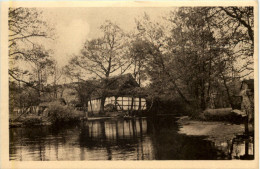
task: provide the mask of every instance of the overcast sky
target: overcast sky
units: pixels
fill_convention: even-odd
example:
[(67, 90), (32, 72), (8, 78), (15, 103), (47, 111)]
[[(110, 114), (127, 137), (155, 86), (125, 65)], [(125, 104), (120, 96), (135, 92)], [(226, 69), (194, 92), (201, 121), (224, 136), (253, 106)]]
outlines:
[(152, 20), (161, 20), (161, 17), (166, 15), (170, 11), (174, 8), (155, 8), (157, 7), (149, 8), (130, 8), (126, 7), (120, 8), (121, 7), (113, 8), (101, 7), (99, 8), (94, 7), (90, 8), (44, 8), (42, 13), (44, 17), (50, 25), (53, 25), (56, 31), (57, 39), (47, 44), (54, 51), (54, 55), (60, 66), (66, 65), (72, 54), (78, 54), (83, 44), (87, 39), (91, 39), (100, 36), (100, 32), (99, 28), (101, 24), (103, 24), (105, 20), (110, 20), (116, 23), (125, 31), (131, 31), (135, 26), (135, 18), (139, 18), (144, 15), (144, 12), (148, 14)]

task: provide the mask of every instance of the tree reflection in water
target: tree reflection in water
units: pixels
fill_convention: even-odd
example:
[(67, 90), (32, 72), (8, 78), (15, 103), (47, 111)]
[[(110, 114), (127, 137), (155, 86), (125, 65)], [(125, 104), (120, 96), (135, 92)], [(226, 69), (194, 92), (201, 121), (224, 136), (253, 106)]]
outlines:
[(153, 119), (142, 118), (129, 120), (117, 119), (89, 121), (73, 126), (60, 126), (52, 127), (48, 126), (33, 128), (14, 128), (10, 129), (10, 160), (20, 160), (24, 161), (33, 160), (37, 161), (42, 160), (187, 160), (198, 159), (202, 160), (227, 159), (234, 159), (239, 158), (252, 159), (253, 151), (253, 138), (246, 139), (242, 136), (238, 136), (234, 139), (219, 143), (206, 140), (201, 136), (189, 136), (182, 134), (178, 134), (179, 127), (174, 118), (164, 117)]
[[(81, 147), (85, 147), (91, 150), (100, 150), (105, 149), (107, 154), (106, 155), (108, 160), (115, 159), (125, 160), (130, 159), (142, 160), (147, 159), (153, 159), (152, 154), (153, 156), (153, 151), (150, 139), (147, 135), (147, 123), (146, 119), (138, 119), (136, 120), (122, 120), (100, 121), (91, 121), (87, 122), (81, 132), (80, 137), (79, 143)], [(104, 154), (100, 154), (100, 156), (104, 156)]]

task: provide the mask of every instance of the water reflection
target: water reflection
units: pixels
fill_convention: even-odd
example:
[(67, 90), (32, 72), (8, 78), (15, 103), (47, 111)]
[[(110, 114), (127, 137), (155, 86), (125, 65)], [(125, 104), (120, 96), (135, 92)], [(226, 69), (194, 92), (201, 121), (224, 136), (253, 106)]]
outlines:
[(80, 134), (80, 138), (79, 143), (81, 147), (85, 147), (95, 152), (95, 156), (94, 156), (89, 159), (116, 160), (138, 160), (153, 159), (153, 151), (150, 138), (147, 135), (147, 123), (146, 119), (141, 119), (137, 120), (120, 120), (98, 121), (91, 121), (86, 123)]
[(182, 134), (178, 134), (179, 127), (174, 118), (162, 117), (152, 120), (148, 120), (143, 118), (134, 120), (103, 120), (89, 121), (73, 126), (65, 126), (53, 127), (47, 126), (35, 128), (14, 128), (10, 129), (10, 160), (34, 161), (61, 160), (186, 160), (199, 159), (203, 160), (212, 159), (230, 159), (243, 158), (246, 153), (248, 157), (253, 154), (253, 143), (252, 138), (245, 141), (244, 138), (239, 137), (231, 141), (217, 143), (205, 140), (205, 137), (193, 137)]
[(239, 135), (234, 138), (230, 140), (219, 142), (215, 141), (215, 146), (219, 149), (223, 151), (224, 154), (225, 152), (225, 157), (228, 159), (238, 159), (253, 160), (254, 158), (254, 148), (253, 143), (254, 141), (252, 136)]

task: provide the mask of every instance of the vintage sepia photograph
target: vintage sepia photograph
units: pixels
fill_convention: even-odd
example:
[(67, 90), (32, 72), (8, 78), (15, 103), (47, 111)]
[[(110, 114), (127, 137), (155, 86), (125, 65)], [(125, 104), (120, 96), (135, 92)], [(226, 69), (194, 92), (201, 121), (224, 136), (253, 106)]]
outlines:
[(114, 161), (153, 160), (242, 160), (251, 161), (256, 160), (256, 146), (259, 139), (254, 135), (259, 121), (255, 117), (256, 108), (255, 93), (258, 83), (255, 70), (257, 57), (255, 29), (257, 29), (255, 18), (256, 6), (243, 6), (234, 4), (233, 6), (175, 6), (153, 7), (149, 6), (129, 7), (46, 7), (42, 6), (28, 7), (11, 5), (8, 9), (8, 76), (8, 112), (9, 161), (85, 161), (110, 160)]

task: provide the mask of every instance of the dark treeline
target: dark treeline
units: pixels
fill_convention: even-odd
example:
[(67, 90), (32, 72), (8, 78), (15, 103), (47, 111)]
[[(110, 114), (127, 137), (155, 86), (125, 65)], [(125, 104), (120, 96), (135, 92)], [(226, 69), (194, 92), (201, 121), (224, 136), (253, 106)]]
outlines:
[[(35, 8), (9, 8), (9, 53), (10, 67), (9, 71), (10, 83), (10, 110), (18, 107), (22, 108), (39, 105), (43, 102), (49, 102), (65, 96), (63, 87), (66, 82), (63, 77), (80, 81), (86, 81), (86, 74), (93, 79), (104, 80), (115, 75), (131, 73), (141, 87), (142, 85), (147, 94), (147, 100), (156, 107), (152, 109), (175, 110), (185, 112), (196, 112), (207, 108), (234, 107), (236, 103), (234, 97), (237, 93), (238, 83), (243, 79), (253, 74), (254, 24), (253, 7), (233, 7), (185, 7), (174, 10), (159, 21), (153, 21), (146, 13), (142, 18), (136, 19), (136, 29), (131, 32), (126, 32), (118, 25), (110, 21), (106, 21), (100, 27), (102, 35), (96, 39), (88, 40), (84, 43), (79, 55), (72, 56), (67, 66), (59, 68), (51, 51), (44, 48), (34, 39), (52, 38), (53, 31), (48, 24), (41, 20), (41, 13)], [(84, 91), (79, 90), (81, 86), (76, 86), (77, 92), (72, 95), (79, 95), (79, 102), (86, 102), (88, 93), (84, 94), (86, 87), (82, 88)], [(18, 62), (26, 63), (30, 68), (23, 67), (19, 68)], [(104, 92), (108, 84), (103, 83)], [(105, 94), (101, 100), (104, 106)], [(79, 103), (83, 105), (87, 103)]]

